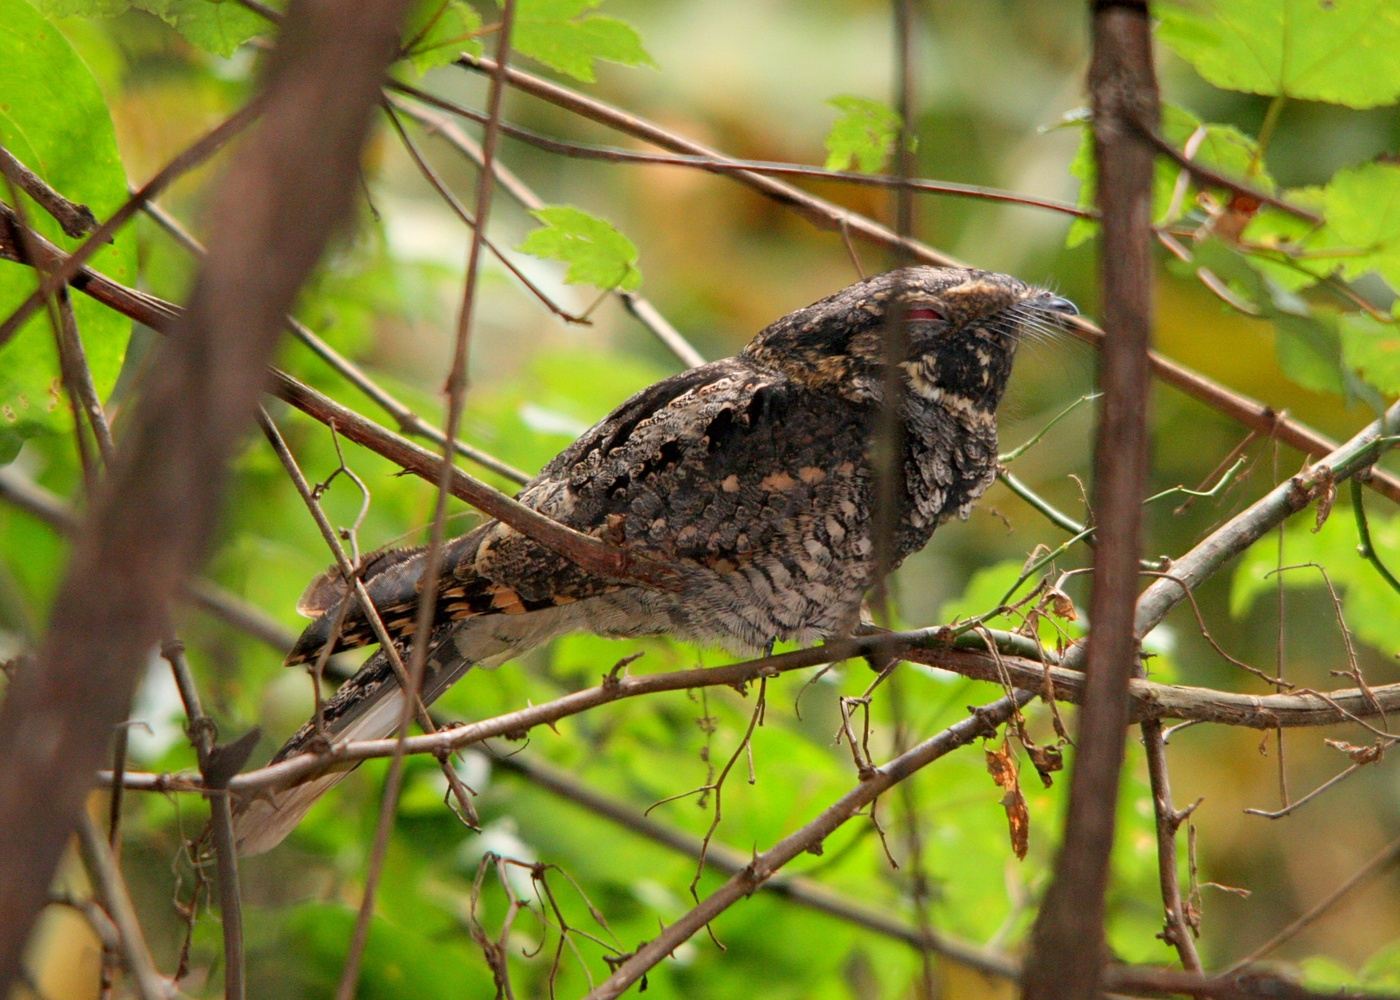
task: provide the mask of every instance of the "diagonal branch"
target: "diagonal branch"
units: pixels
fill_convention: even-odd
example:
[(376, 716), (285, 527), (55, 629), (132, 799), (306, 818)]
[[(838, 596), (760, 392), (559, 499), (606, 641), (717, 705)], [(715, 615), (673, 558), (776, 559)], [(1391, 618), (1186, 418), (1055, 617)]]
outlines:
[(607, 980), (587, 994), (586, 1000), (608, 1000), (617, 996), (718, 915), (765, 884), (786, 864), (805, 852), (819, 848), (826, 838), (882, 793), (948, 753), (992, 732), (1032, 697), (1029, 693), (1022, 692), (974, 710), (972, 715), (871, 771), (860, 783), (807, 824), (758, 856), (717, 890), (621, 963)]

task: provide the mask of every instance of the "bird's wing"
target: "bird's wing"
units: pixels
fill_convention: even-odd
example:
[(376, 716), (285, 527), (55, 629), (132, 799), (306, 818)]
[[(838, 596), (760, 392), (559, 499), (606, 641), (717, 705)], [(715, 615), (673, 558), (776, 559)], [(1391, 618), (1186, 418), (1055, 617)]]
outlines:
[[(660, 502), (673, 512), (676, 526), (686, 510), (682, 492), (713, 493), (715, 485), (701, 481), (716, 454), (731, 448), (738, 429), (746, 428), (778, 392), (778, 382), (731, 358), (676, 374), (637, 393), (575, 441), (519, 492), (519, 501), (576, 530), (662, 557), (695, 556), (700, 549), (667, 538), (665, 526), (651, 516), (644, 531), (639, 518)], [(438, 596), (438, 620), (526, 614), (617, 590), (626, 584), (593, 575), (505, 524), (492, 520), (447, 544)], [(288, 665), (313, 661), (334, 635), (336, 651), (377, 641), (353, 593), (329, 573), (313, 584), (302, 604), (320, 615), (306, 629), (287, 658)], [(387, 558), (367, 560), (366, 589), (391, 635), (411, 636), (426, 559), (424, 550), (397, 549)]]

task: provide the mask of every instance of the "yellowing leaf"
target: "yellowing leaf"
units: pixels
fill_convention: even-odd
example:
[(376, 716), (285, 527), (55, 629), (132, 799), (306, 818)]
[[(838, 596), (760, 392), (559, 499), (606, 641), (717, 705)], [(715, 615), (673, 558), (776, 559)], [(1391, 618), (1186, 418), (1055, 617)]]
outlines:
[(1153, 14), (1160, 19), (1159, 38), (1196, 68), (1205, 79), (1219, 87), (1260, 94), (1330, 102), (1360, 109), (1393, 103), (1400, 94), (1400, 6), (1390, 0), (1163, 0), (1153, 5)]
[(1020, 789), (1017, 767), (1008, 744), (1004, 743), (999, 748), (985, 750), (985, 757), (988, 771), (998, 786), (1005, 790), (1001, 802), (1006, 811), (1012, 848), (1018, 859), (1024, 860), (1028, 850), (1029, 840), (1029, 813), (1026, 801)]

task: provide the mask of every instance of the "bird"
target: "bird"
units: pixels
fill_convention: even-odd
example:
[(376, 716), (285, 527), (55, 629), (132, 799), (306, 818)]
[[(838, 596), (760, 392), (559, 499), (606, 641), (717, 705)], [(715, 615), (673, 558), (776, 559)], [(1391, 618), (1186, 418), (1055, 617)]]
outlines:
[[(596, 575), (506, 524), (492, 519), (445, 543), (420, 697), (428, 705), (473, 667), (496, 665), (562, 634), (581, 630), (618, 638), (660, 634), (741, 654), (771, 650), (777, 640), (808, 642), (851, 634), (859, 623), (863, 598), (880, 570), (893, 570), (946, 520), (966, 517), (997, 473), (997, 412), (1021, 341), (1054, 330), (1078, 310), (1067, 298), (1007, 275), (969, 268), (913, 266), (869, 277), (772, 322), (737, 355), (674, 374), (633, 395), (578, 438), (519, 490), (519, 502), (571, 528), (668, 567), (668, 585)], [(330, 743), (385, 737), (396, 730), (404, 696), (387, 654), (380, 648), (273, 757), (273, 763)], [(322, 653), (372, 644), (376, 637), (352, 589), (333, 568), (310, 586), (299, 610), (315, 617), (287, 656), (288, 665), (311, 663)], [(364, 560), (358, 574), (387, 631), (408, 656), (428, 554), (426, 548), (387, 549)], [(235, 836), (241, 854), (257, 854), (280, 844), (318, 797), (348, 773), (344, 767), (236, 803)], [(893, 413), (899, 456), (886, 474), (873, 461), (884, 412)], [(877, 555), (877, 495), (893, 508), (884, 557)]]

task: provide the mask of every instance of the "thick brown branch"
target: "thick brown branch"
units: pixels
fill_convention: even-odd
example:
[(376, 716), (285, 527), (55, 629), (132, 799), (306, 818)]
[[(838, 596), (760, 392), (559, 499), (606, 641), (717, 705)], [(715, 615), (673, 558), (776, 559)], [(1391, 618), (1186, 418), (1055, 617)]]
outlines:
[(0, 909), (0, 992), (6, 992), (18, 973), (20, 955), (89, 787), (88, 773), (102, 762), (111, 732), (128, 710), (135, 682), (184, 579), (199, 559), (216, 520), (229, 456), (251, 417), (284, 315), (349, 201), (380, 80), (392, 55), (405, 0), (373, 0), (349, 7), (324, 0), (295, 0), (268, 70), (265, 109), (257, 133), (238, 151), (210, 212), (221, 243), (199, 274), (186, 317), (155, 359), (108, 475), (78, 538), (36, 665), (15, 675), (0, 717)]
[(1103, 393), (1095, 450), (1094, 505), (1097, 528), (1084, 701), (1081, 711), (1064, 838), (1053, 877), (1032, 931), (1032, 949), (1025, 967), (1022, 996), (1028, 1000), (1094, 1000), (1099, 994), (1104, 952), (1105, 901), (1128, 713), (1124, 695), (1137, 668), (1138, 640), (1133, 627), (1141, 537), (1141, 503), (1146, 491), (1148, 462), (1149, 345), (1152, 320), (1151, 210), (1153, 155), (1130, 122), (1156, 124), (1159, 114), (1147, 4), (1094, 5), (1090, 88), (1102, 234), (1099, 251), (1106, 337), (1101, 354), (1100, 383)]

